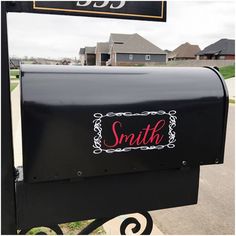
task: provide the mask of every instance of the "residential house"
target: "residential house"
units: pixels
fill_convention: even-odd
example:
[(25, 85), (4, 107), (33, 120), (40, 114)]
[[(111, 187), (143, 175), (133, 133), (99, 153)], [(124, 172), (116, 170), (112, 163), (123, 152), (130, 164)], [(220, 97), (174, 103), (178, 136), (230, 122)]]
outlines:
[(80, 60), (82, 65), (95, 65), (96, 63), (96, 56), (95, 51), (96, 47), (86, 47), (84, 48), (80, 48)]
[(38, 64), (37, 60), (34, 58), (30, 58), (28, 59), (23, 59), (21, 60), (21, 64)]
[(196, 54), (201, 61), (201, 59), (216, 60), (235, 60), (235, 40), (229, 39), (220, 39), (220, 40), (208, 46), (198, 53)]
[(164, 50), (167, 54), (173, 52), (171, 51), (167, 49)]
[(80, 60), (81, 64), (81, 65), (85, 65), (85, 48), (80, 48), (79, 55)]
[(200, 47), (197, 45), (193, 45), (187, 42), (183, 44), (182, 44), (176, 48), (176, 49), (169, 53), (168, 52), (167, 58), (168, 56), (168, 61), (179, 60), (187, 60), (196, 59), (196, 57), (195, 55), (200, 51)]
[(19, 69), (20, 67), (20, 63), (21, 63), (20, 59), (12, 58), (11, 57), (9, 63), (10, 69)]
[(68, 65), (72, 62), (71, 61), (69, 58), (65, 58), (56, 63), (56, 65)]
[(96, 48), (95, 52), (96, 54), (96, 65), (98, 66), (102, 66), (106, 65), (106, 62), (110, 59), (109, 50), (109, 42), (98, 42)]
[(138, 34), (137, 33), (133, 34), (117, 34), (111, 33), (109, 41), (109, 49), (110, 59), (107, 63), (107, 65), (116, 66), (142, 65), (146, 65), (165, 64), (166, 62), (166, 52), (161, 49)]

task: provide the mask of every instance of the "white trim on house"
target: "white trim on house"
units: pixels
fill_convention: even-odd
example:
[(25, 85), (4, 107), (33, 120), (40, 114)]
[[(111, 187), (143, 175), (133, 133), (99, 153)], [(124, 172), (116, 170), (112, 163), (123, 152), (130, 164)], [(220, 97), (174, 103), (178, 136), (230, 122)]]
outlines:
[(118, 53), (114, 52), (115, 58), (115, 66), (117, 66), (117, 54)]
[(129, 60), (131, 60), (132, 62), (133, 58), (133, 54), (129, 54)]
[(145, 55), (145, 59), (146, 61), (150, 61), (151, 59), (151, 55)]

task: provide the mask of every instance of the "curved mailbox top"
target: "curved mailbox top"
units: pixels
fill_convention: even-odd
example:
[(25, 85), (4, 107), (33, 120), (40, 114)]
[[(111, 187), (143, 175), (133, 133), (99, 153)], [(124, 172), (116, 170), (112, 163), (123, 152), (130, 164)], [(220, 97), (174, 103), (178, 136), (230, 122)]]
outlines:
[(183, 165), (192, 166), (203, 164), (223, 163), (224, 146), (228, 103), (228, 97), (226, 87), (223, 80), (217, 71), (211, 68), (127, 67), (94, 67), (21, 65), (22, 105), (23, 157), (24, 173), (26, 181), (32, 182), (76, 178), (143, 171), (149, 171), (163, 169), (179, 168)]
[[(22, 70), (24, 77), (24, 81), (27, 81), (27, 89), (24, 90), (24, 101), (29, 101), (31, 100), (47, 104), (52, 102), (56, 105), (71, 105), (71, 103), (81, 105), (93, 105), (126, 104), (140, 102), (161, 101), (191, 99), (199, 99), (203, 97), (210, 97), (223, 96), (225, 89), (222, 88), (222, 83), (216, 73), (207, 68), (168, 68), (164, 67), (160, 68), (154, 67), (90, 67), (68, 66), (35, 66), (23, 65)], [(30, 88), (30, 82), (33, 86), (37, 86), (37, 92)]]

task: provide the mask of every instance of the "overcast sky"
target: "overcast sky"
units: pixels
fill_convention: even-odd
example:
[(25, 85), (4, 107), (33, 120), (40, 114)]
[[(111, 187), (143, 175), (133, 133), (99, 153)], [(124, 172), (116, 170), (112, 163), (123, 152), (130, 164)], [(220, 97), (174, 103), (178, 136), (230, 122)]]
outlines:
[(172, 50), (181, 44), (186, 42), (199, 45), (201, 49), (222, 38), (226, 38), (235, 39), (235, 1), (168, 1), (167, 12), (167, 23), (157, 22), (149, 22), (133, 20), (125, 20), (83, 17), (33, 14), (17, 13), (19, 14), (11, 13), (8, 16), (9, 47), (11, 56), (20, 56), (18, 57), (28, 56), (58, 58), (67, 57), (78, 57), (79, 48), (86, 46), (95, 46), (98, 41), (108, 41), (110, 33), (126, 33), (128, 34), (137, 33), (150, 41), (162, 49), (167, 49)]

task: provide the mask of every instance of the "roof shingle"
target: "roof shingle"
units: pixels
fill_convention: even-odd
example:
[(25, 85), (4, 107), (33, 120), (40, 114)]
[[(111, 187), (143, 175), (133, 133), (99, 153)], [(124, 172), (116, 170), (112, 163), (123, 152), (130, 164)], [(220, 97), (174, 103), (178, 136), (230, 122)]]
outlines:
[(95, 54), (95, 51), (96, 47), (85, 47), (85, 54)]
[(196, 54), (199, 55), (213, 54), (222, 55), (235, 55), (235, 40), (229, 39), (222, 39), (208, 46), (198, 53)]
[(82, 55), (86, 54), (85, 53), (85, 48), (80, 48), (79, 54)]
[(113, 42), (113, 50), (117, 53), (134, 53), (162, 54), (167, 54), (167, 53), (147, 40), (138, 34), (137, 33), (133, 34), (113, 34), (113, 32), (110, 36), (110, 42)]
[(109, 53), (109, 42), (98, 42), (96, 48), (96, 52), (105, 53)]
[(183, 44), (182, 44), (174, 50), (171, 54), (173, 56), (177, 58), (195, 58), (196, 53), (197, 53), (201, 50), (199, 46), (197, 45), (191, 45), (191, 44), (187, 42)]

